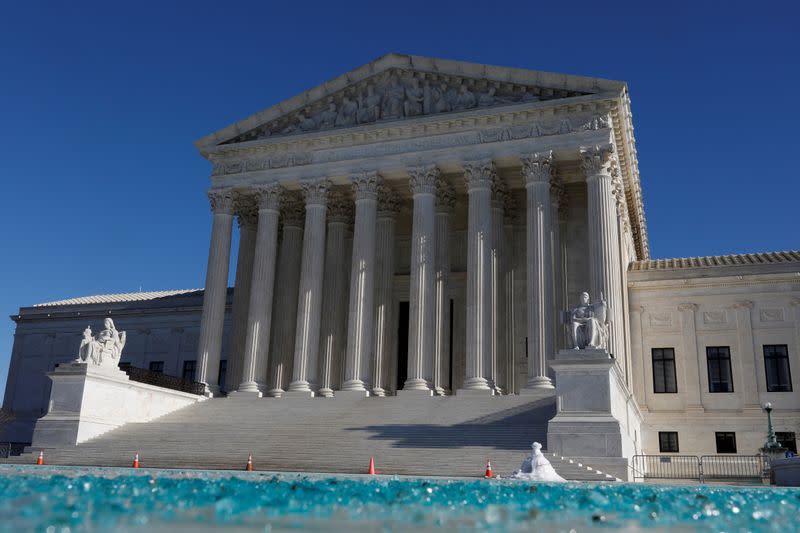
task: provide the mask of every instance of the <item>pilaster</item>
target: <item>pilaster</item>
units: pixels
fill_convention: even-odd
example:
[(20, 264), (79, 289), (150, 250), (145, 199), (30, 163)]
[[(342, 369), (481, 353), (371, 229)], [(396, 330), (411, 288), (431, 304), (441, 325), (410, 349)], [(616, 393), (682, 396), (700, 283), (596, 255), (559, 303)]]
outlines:
[(696, 313), (698, 306), (694, 303), (683, 303), (678, 306), (680, 314), (684, 350), (683, 388), (686, 400), (686, 410), (692, 412), (703, 412), (701, 391), (703, 387), (699, 366), (700, 362), (697, 343), (696, 324)]

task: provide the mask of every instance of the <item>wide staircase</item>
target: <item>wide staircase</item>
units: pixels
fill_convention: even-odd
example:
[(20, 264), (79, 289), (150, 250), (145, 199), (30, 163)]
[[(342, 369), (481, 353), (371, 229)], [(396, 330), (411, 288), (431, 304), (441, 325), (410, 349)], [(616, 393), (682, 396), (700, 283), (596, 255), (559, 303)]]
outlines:
[[(365, 473), (370, 457), (374, 457), (378, 473), (391, 474), (474, 477), (482, 475), (486, 461), (490, 460), (496, 474), (507, 475), (517, 468), (528, 453), (532, 442), (540, 441), (546, 449), (547, 421), (555, 415), (555, 397), (503, 396), (485, 397), (452, 396), (448, 397), (414, 397), (306, 399), (298, 398), (271, 399), (235, 398), (213, 399), (190, 406), (148, 423), (130, 424), (75, 447), (45, 450), (46, 464), (130, 467), (134, 453), (139, 453), (142, 467), (164, 468), (243, 469), (250, 452), (257, 470), (345, 473)], [(557, 472), (569, 480), (610, 481), (615, 479), (579, 462), (547, 454)], [(34, 451), (9, 460), (16, 463), (34, 463)]]

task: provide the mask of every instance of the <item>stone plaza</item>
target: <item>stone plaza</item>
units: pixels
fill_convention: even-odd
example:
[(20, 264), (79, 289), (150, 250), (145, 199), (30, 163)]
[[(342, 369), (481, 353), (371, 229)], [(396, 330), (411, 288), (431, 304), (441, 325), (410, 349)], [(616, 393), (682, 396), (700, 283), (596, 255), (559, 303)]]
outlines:
[[(628, 89), (624, 82), (402, 55), (390, 54), (196, 141), (195, 146), (211, 164), (211, 231), (205, 289), (77, 298), (20, 308), (4, 404), (0, 440), (37, 445), (33, 430), (41, 416), (53, 417), (50, 380), (58, 380), (56, 365), (75, 360), (86, 324), (99, 325), (109, 316), (128, 333), (119, 363), (200, 383), (204, 393), (193, 410), (223, 403), (284, 402), (314, 410), (319, 402), (387, 400), (410, 407), (445, 396), (469, 405), (507, 401), (551, 402), (553, 413), (547, 418), (546, 449), (570, 457), (589, 457), (621, 478), (633, 455), (668, 453), (755, 453), (764, 443), (766, 424), (761, 404), (771, 401), (780, 444), (795, 449), (800, 417), (800, 251), (653, 260), (650, 254)], [(232, 253), (236, 255), (235, 286), (227, 287)], [(100, 342), (83, 335), (87, 347)], [(238, 250), (231, 247), (237, 225)]]

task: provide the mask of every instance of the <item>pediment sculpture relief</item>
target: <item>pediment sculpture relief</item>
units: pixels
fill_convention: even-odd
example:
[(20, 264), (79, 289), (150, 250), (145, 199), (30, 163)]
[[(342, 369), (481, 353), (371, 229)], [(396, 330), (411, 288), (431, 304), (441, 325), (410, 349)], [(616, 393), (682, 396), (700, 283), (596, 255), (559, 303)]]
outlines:
[(442, 113), (463, 111), (476, 108), (577, 96), (585, 93), (525, 86), (517, 84), (393, 69), (358, 83), (295, 112), (237, 136), (224, 144), (250, 141), (272, 137), (343, 128), (383, 121)]

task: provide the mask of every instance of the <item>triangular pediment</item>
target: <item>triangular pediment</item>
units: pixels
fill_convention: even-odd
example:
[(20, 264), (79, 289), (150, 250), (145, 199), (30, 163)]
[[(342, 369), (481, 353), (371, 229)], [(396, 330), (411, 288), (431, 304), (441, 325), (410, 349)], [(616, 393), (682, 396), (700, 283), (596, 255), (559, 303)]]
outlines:
[(610, 91), (617, 92), (624, 88), (624, 83), (607, 80), (412, 56), (390, 54), (326, 83), (267, 109), (197, 141), (198, 148), (299, 135), (448, 113), (458, 113), (476, 109), (569, 98)]

